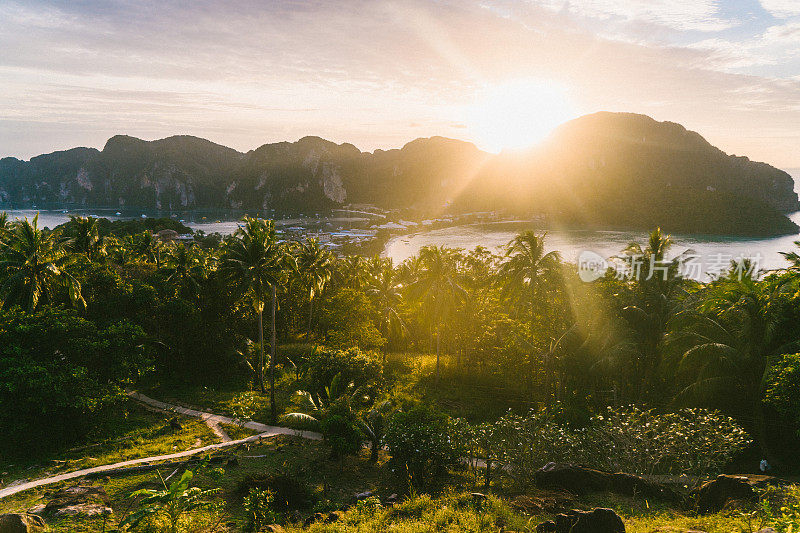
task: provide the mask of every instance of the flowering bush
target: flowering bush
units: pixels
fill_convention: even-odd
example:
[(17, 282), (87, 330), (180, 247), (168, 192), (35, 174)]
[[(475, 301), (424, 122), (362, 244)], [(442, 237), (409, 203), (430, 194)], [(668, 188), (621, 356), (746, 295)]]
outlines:
[(583, 461), (607, 470), (641, 474), (679, 474), (684, 473), (701, 475), (719, 472), (724, 465), (751, 442), (749, 436), (733, 419), (718, 412), (701, 409), (684, 409), (677, 412), (663, 414), (630, 406), (624, 408), (608, 410), (606, 414), (594, 417), (589, 428), (583, 432), (580, 448)]
[(604, 470), (640, 474), (675, 474), (686, 473), (700, 475), (719, 472), (723, 465), (750, 443), (748, 435), (732, 419), (717, 412), (700, 409), (685, 409), (672, 413), (660, 413), (631, 406), (617, 409), (610, 409), (604, 414), (593, 417), (586, 428), (573, 429), (558, 423), (546, 412), (531, 412), (524, 416), (508, 413), (491, 426), (476, 428), (472, 446), (503, 467), (502, 471), (509, 475), (518, 486), (523, 487), (532, 482), (534, 472), (549, 462), (560, 462), (584, 465)]

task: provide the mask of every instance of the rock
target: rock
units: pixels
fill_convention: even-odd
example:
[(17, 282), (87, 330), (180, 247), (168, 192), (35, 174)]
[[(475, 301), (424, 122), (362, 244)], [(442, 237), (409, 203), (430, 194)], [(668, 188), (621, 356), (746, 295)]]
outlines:
[(315, 514), (308, 517), (303, 523), (303, 527), (306, 528), (313, 524), (314, 523), (318, 522), (322, 522), (325, 518), (321, 513), (315, 513)]
[(51, 514), (58, 517), (79, 515), (90, 516), (109, 514), (113, 512), (110, 506), (110, 499), (103, 488), (98, 486), (82, 486), (78, 485), (58, 491), (50, 497), (44, 509), (44, 514)]
[(0, 515), (0, 533), (26, 533), (44, 530), (45, 526), (44, 520), (39, 516), (28, 514), (13, 513), (9, 514), (4, 514)]
[(42, 503), (28, 509), (27, 512), (29, 514), (40, 515), (44, 514), (47, 505)]
[(541, 491), (534, 495), (521, 495), (514, 498), (510, 503), (513, 508), (527, 514), (532, 515), (544, 513), (551, 514), (555, 514), (562, 513), (571, 508), (575, 505), (575, 499), (570, 493), (561, 491)]
[(684, 529), (681, 527), (666, 526), (656, 527), (653, 531), (649, 533), (707, 533), (698, 529)]
[(544, 467), (534, 473), (534, 480), (539, 488), (560, 490), (564, 490), (577, 495), (581, 495), (593, 492), (610, 492), (628, 496), (638, 496), (650, 499), (656, 499), (675, 504), (681, 504), (683, 499), (679, 493), (665, 486), (634, 475), (622, 473), (612, 473), (574, 465), (549, 463)]
[(358, 501), (366, 499), (373, 496), (373, 493), (370, 491), (364, 491), (366, 492), (357, 493), (354, 498)]
[(613, 510), (604, 508), (596, 508), (591, 511), (571, 510), (564, 514), (556, 515), (555, 520), (541, 523), (536, 528), (537, 533), (625, 533), (625, 527), (623, 521)]
[(541, 523), (536, 526), (536, 533), (556, 533), (556, 525), (554, 521), (547, 521)]
[(720, 475), (715, 479), (704, 483), (692, 492), (697, 511), (704, 514), (718, 512), (738, 501), (752, 503), (758, 501), (758, 495), (745, 478), (728, 475)]
[(488, 498), (485, 494), (477, 492), (471, 493), (472, 503), (475, 508), (478, 509), (482, 508)]
[(767, 527), (769, 528), (764, 528), (760, 529), (757, 533), (777, 533), (775, 529), (771, 528)]
[(341, 513), (338, 511), (333, 511), (328, 514), (328, 515), (325, 520), (325, 523), (331, 523), (339, 521), (341, 518)]

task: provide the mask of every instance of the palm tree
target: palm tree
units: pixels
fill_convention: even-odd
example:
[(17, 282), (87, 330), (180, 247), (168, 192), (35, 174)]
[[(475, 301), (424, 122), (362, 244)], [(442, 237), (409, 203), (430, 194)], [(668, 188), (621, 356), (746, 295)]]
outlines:
[(135, 250), (136, 254), (143, 258), (145, 261), (149, 261), (156, 264), (157, 269), (161, 267), (161, 258), (162, 244), (160, 240), (149, 231), (144, 231), (135, 239), (136, 245)]
[(368, 274), (366, 260), (360, 256), (347, 256), (335, 263), (336, 267), (333, 274), (337, 286), (359, 290), (363, 287), (366, 282)]
[(239, 227), (232, 238), (226, 241), (219, 269), (238, 285), (244, 295), (250, 299), (254, 309), (258, 315), (258, 322), (260, 353), (259, 385), (262, 392), (266, 392), (264, 377), (265, 356), (264, 349), (263, 312), (268, 295), (272, 299), (271, 320), (270, 374), (270, 391), (272, 418), (277, 420), (277, 407), (275, 401), (274, 379), (275, 369), (277, 289), (284, 284), (285, 276), (292, 267), (292, 258), (277, 240), (273, 222), (254, 218), (244, 217), (244, 225)]
[(634, 333), (639, 351), (634, 374), (638, 376), (638, 400), (643, 401), (646, 395), (656, 396), (666, 391), (658, 379), (658, 371), (662, 363), (662, 345), (667, 334), (669, 321), (680, 312), (681, 306), (680, 298), (684, 293), (685, 280), (680, 276), (680, 267), (691, 252), (687, 251), (671, 259), (665, 258), (674, 243), (671, 236), (663, 234), (660, 228), (656, 228), (648, 237), (648, 244), (643, 248), (639, 243), (630, 243), (622, 253), (630, 262), (630, 278), (631, 302), (619, 312)]
[(6, 233), (10, 226), (10, 221), (7, 212), (0, 212), (0, 242), (5, 238)]
[(520, 304), (529, 306), (529, 316), (530, 334), (532, 335), (535, 329), (537, 307), (544, 302), (544, 293), (558, 285), (560, 281), (560, 256), (556, 251), (545, 253), (544, 246), (546, 234), (540, 236), (530, 230), (517, 235), (506, 247), (505, 261), (500, 265), (499, 274), (503, 282), (505, 293)]
[(3, 308), (19, 305), (28, 312), (34, 312), (41, 302), (52, 303), (54, 299), (54, 292), (58, 287), (67, 289), (72, 305), (85, 306), (85, 302), (81, 294), (81, 283), (67, 270), (75, 258), (67, 250), (67, 241), (62, 239), (58, 231), (46, 232), (38, 227), (38, 214), (31, 220), (26, 219), (11, 224), (9, 229), (4, 231), (5, 239), (0, 241), (0, 295), (3, 299)]
[(112, 261), (121, 266), (125, 266), (133, 262), (136, 256), (137, 243), (133, 235), (128, 235), (121, 239), (110, 237), (107, 242), (108, 247)]
[(197, 295), (200, 289), (200, 283), (206, 276), (205, 260), (196, 249), (179, 244), (170, 248), (165, 255), (162, 270), (167, 276), (167, 283), (173, 283), (177, 286), (179, 294), (183, 297), (189, 299)]
[(313, 305), (315, 297), (322, 292), (330, 280), (333, 272), (334, 257), (331, 252), (322, 248), (317, 239), (309, 238), (301, 244), (297, 256), (298, 276), (307, 293), (309, 302), (307, 340), (311, 338)]
[(71, 249), (76, 252), (84, 254), (90, 261), (94, 261), (106, 255), (106, 244), (104, 239), (100, 236), (98, 223), (98, 219), (88, 217), (70, 216), (71, 233), (74, 235), (71, 241)]
[[(796, 251), (792, 251), (790, 252), (779, 252), (785, 259), (791, 263), (789, 270), (796, 272), (800, 272), (800, 254)], [(800, 247), (800, 241), (794, 241), (794, 246)]]
[[(784, 353), (791, 353), (797, 350), (797, 341), (788, 343), (777, 333), (784, 311), (783, 305), (789, 305), (783, 297), (786, 292), (784, 282), (759, 282), (756, 275), (747, 274), (742, 277), (734, 265), (728, 275), (714, 281), (708, 288), (698, 312), (687, 312), (675, 320), (677, 326), (682, 326), (670, 335), (668, 345), (676, 350), (677, 373), (690, 377), (690, 382), (678, 393), (677, 400), (693, 398), (705, 401), (715, 397), (728, 402), (743, 402), (755, 426), (756, 437), (764, 453), (769, 453), (765, 432), (762, 399), (766, 375), (774, 359)], [(735, 391), (734, 395), (723, 395)]]
[(370, 297), (379, 315), (379, 328), (384, 338), (388, 340), (393, 333), (402, 332), (406, 330), (405, 324), (400, 314), (400, 309), (403, 299), (403, 285), (400, 280), (398, 271), (393, 266), (391, 259), (383, 259), (374, 265), (374, 269), (370, 276), (367, 286), (367, 293)]
[(459, 282), (459, 275), (454, 251), (443, 247), (426, 246), (419, 251), (419, 269), (418, 276), (411, 287), (411, 292), (417, 300), (421, 302), (425, 314), (433, 325), (436, 336), (436, 383), (438, 386), (440, 375), (440, 341), (442, 328), (452, 316), (458, 303), (463, 297), (464, 291)]
[(358, 419), (360, 428), (370, 441), (371, 445), (370, 452), (370, 462), (375, 463), (378, 458), (378, 452), (384, 439), (388, 425), (388, 416), (392, 409), (392, 403), (387, 400), (380, 403), (374, 407), (363, 416)]

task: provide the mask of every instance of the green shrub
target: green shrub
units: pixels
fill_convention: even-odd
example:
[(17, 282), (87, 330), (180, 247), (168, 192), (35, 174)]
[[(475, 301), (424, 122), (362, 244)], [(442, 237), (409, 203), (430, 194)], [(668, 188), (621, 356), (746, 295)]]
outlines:
[(360, 430), (356, 419), (353, 413), (345, 409), (337, 409), (334, 407), (328, 415), (322, 421), (320, 425), (324, 440), (328, 443), (331, 448), (331, 457), (334, 459), (341, 459), (347, 455), (357, 455), (361, 448), (364, 435)]
[(283, 474), (271, 475), (247, 476), (240, 484), (239, 489), (240, 493), (249, 494), (254, 488), (263, 491), (267, 490), (272, 494), (271, 507), (278, 512), (285, 512), (291, 510), (308, 508), (312, 502), (312, 494), (306, 484), (291, 476)]
[(356, 347), (346, 350), (333, 350), (325, 348), (316, 348), (306, 359), (303, 365), (304, 376), (301, 380), (302, 388), (310, 392), (319, 393), (329, 386), (335, 377), (340, 374), (340, 380), (344, 383), (354, 383), (366, 390), (376, 392), (383, 384), (383, 371), (381, 362), (378, 358), (364, 353)]
[(256, 532), (261, 531), (264, 526), (275, 523), (279, 521), (279, 515), (271, 508), (274, 500), (274, 494), (268, 489), (261, 489), (253, 487), (245, 498), (243, 504), (248, 520), (248, 530)]
[(144, 369), (145, 361), (142, 345), (145, 336), (139, 327), (126, 323), (114, 324), (105, 329), (99, 329), (70, 310), (45, 309), (32, 314), (16, 311), (0, 312), (0, 424), (4, 432), (0, 444), (0, 456), (9, 457), (27, 456), (72, 444), (102, 426), (117, 405), (124, 397), (120, 386), (133, 379)]
[(794, 424), (800, 427), (800, 354), (788, 354), (783, 356), (781, 360), (771, 368), (767, 377), (767, 385), (765, 395), (765, 401), (786, 417), (791, 419)]
[(391, 419), (385, 439), (391, 456), (390, 466), (395, 473), (401, 476), (408, 476), (413, 484), (422, 483), (444, 475), (448, 469), (458, 463), (464, 451), (463, 441), (457, 438), (457, 428), (455, 423), (445, 415), (420, 405), (406, 412), (397, 412)]

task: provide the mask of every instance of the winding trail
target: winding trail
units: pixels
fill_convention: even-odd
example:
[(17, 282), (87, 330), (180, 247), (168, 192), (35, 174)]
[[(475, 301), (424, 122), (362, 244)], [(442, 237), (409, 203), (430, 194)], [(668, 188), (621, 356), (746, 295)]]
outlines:
[(236, 425), (250, 429), (259, 433), (243, 439), (225, 441), (207, 446), (187, 450), (170, 454), (141, 458), (79, 470), (23, 483), (0, 489), (0, 499), (23, 491), (42, 486), (78, 478), (91, 474), (95, 474), (123, 467), (187, 457), (226, 448), (280, 435), (298, 436), (313, 440), (321, 440), (321, 434), (313, 432), (297, 430), (285, 427), (267, 425), (256, 422), (242, 422), (229, 417), (182, 407), (155, 400), (135, 391), (129, 391), (128, 396), (142, 403), (163, 411), (167, 411), (191, 417), (199, 418), (207, 423), (211, 427), (219, 427), (219, 423)]

